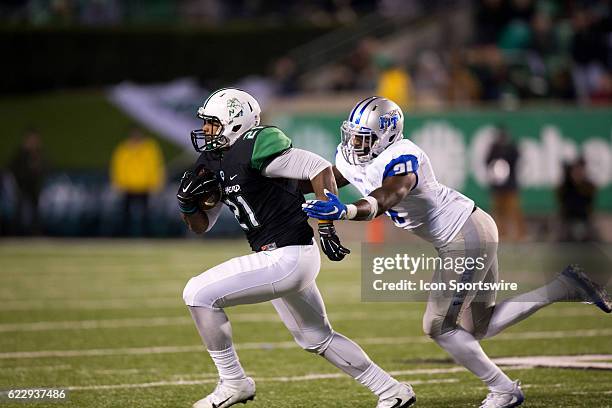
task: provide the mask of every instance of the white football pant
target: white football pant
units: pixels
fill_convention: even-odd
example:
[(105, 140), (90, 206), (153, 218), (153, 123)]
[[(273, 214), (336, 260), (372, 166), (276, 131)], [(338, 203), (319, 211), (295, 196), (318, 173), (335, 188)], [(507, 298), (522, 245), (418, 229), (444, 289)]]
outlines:
[[(333, 331), (327, 317), (323, 300), (315, 282), (320, 266), (320, 257), (318, 248), (314, 241), (312, 245), (282, 247), (272, 251), (264, 251), (231, 259), (191, 279), (184, 288), (183, 297), (193, 316), (201, 336), (214, 359), (216, 350), (221, 350), (224, 356), (234, 356), (231, 338), (231, 327), (223, 308), (231, 306), (271, 301), (283, 322), (303, 349), (321, 355), (337, 367), (353, 377), (380, 396), (397, 382), (372, 362), (359, 346), (344, 336)], [(236, 370), (235, 364), (226, 371), (235, 376), (243, 375), (241, 370)], [(230, 359), (224, 360), (216, 366), (222, 371), (224, 362), (231, 366)]]

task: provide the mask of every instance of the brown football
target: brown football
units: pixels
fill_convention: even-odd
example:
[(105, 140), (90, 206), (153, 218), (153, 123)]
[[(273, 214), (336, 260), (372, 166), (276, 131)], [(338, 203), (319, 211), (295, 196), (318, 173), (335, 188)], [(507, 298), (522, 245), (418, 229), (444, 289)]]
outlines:
[[(220, 201), (221, 197), (221, 188), (219, 185), (219, 189), (203, 196), (199, 203), (199, 209), (202, 211), (206, 211), (211, 209)], [(202, 175), (206, 173), (212, 171), (205, 168), (202, 168), (198, 173), (198, 175)]]
[(220, 190), (218, 191), (214, 191), (203, 197), (199, 204), (199, 207), (201, 211), (206, 211), (211, 209), (219, 202), (221, 198), (221, 194)]

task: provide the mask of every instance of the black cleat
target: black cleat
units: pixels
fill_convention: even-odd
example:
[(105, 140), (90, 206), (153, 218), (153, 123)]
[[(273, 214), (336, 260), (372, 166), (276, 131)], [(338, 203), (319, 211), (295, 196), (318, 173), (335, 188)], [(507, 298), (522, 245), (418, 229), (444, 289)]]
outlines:
[(606, 313), (612, 313), (612, 300), (604, 287), (592, 281), (583, 271), (578, 265), (573, 264), (568, 266), (560, 273), (560, 277), (565, 278), (581, 293), (585, 301), (594, 304)]

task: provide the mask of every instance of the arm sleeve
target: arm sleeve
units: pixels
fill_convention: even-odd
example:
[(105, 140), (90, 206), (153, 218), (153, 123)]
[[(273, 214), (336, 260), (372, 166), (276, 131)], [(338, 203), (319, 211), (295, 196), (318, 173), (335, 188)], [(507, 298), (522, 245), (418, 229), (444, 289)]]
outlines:
[(205, 213), (208, 219), (208, 226), (205, 232), (209, 232), (215, 224), (224, 206), (220, 203), (216, 205), (216, 206), (209, 210), (205, 211)]
[(303, 180), (310, 180), (327, 167), (331, 167), (331, 163), (314, 153), (300, 149), (295, 148), (291, 148), (275, 158), (262, 170), (262, 174), (267, 177), (275, 178), (285, 178)]

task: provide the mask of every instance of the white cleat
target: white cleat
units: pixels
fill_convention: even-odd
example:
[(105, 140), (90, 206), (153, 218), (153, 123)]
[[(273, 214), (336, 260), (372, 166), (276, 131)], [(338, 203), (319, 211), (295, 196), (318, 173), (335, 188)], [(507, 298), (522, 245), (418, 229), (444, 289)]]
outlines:
[(238, 403), (246, 404), (246, 402), (254, 399), (255, 395), (255, 383), (253, 379), (247, 376), (245, 379), (239, 380), (220, 380), (215, 389), (211, 394), (193, 404), (192, 408), (226, 408)]
[(390, 396), (385, 398), (380, 398), (376, 407), (377, 408), (407, 408), (413, 405), (416, 401), (416, 395), (410, 385), (405, 383), (399, 383), (389, 390)]
[(505, 392), (491, 391), (487, 396), (482, 402), (481, 408), (510, 408), (519, 406), (523, 403), (524, 399), (524, 395), (521, 389), (519, 381), (515, 381), (513, 390), (509, 392)]

